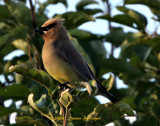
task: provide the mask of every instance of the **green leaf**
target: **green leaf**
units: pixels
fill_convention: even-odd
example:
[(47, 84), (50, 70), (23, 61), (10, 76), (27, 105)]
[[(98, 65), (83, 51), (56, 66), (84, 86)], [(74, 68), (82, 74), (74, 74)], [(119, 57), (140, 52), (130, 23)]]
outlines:
[(150, 114), (138, 114), (137, 119), (136, 123), (135, 121), (134, 124), (136, 126), (147, 126), (145, 125), (150, 126), (157, 126), (157, 125), (159, 122), (155, 117)]
[(93, 0), (82, 0), (78, 2), (76, 6), (77, 11), (79, 11), (84, 10), (84, 7), (91, 4), (97, 4), (99, 3)]
[(23, 65), (14, 65), (16, 66), (11, 66), (9, 69), (10, 72), (15, 72), (20, 74), (33, 80), (37, 82), (43, 86), (47, 89), (48, 89), (52, 86), (57, 86), (53, 84), (55, 84), (55, 80), (44, 71), (33, 68), (31, 66)]
[(135, 53), (136, 53), (136, 54), (141, 60), (141, 61), (145, 62), (150, 54), (152, 49), (152, 47), (148, 46), (135, 45), (133, 48)]
[(109, 78), (103, 81), (102, 84), (107, 90), (108, 91), (112, 88), (114, 80), (114, 77), (110, 74)]
[(25, 97), (25, 98), (29, 95), (29, 91), (27, 87), (23, 85), (19, 84), (12, 84), (11, 86), (7, 86), (3, 88), (0, 88), (0, 96), (4, 96), (6, 99), (13, 98), (20, 98)]
[(7, 33), (6, 35), (0, 36), (0, 46), (1, 46), (7, 42), (9, 38), (9, 35)]
[(138, 26), (139, 28), (137, 29), (145, 29), (146, 25), (147, 25), (147, 21), (146, 17), (138, 12), (131, 9), (129, 9), (123, 6), (119, 6), (118, 8), (117, 6), (117, 9), (123, 12), (134, 19), (135, 19), (136, 22), (135, 22)]
[(16, 123), (22, 125), (28, 125), (35, 124), (37, 126), (47, 126), (45, 125), (49, 126), (47, 124), (43, 124), (37, 120), (33, 120), (30, 116), (23, 116), (21, 117), (16, 117)]
[(32, 26), (31, 17), (32, 16), (27, 16), (25, 15), (30, 15), (30, 11), (25, 4), (25, 3), (18, 1), (19, 2), (11, 1), (10, 2), (6, 2), (8, 3), (6, 4), (11, 14), (16, 20), (18, 22), (20, 22), (26, 25), (31, 26)]
[(56, 87), (50, 87), (48, 91), (48, 95), (51, 96), (52, 99), (55, 99), (59, 97), (59, 90), (58, 86)]
[(18, 110), (12, 108), (8, 108), (0, 106), (0, 117), (9, 115), (10, 114), (14, 112), (17, 112)]
[(8, 54), (16, 49), (13, 45), (9, 44), (5, 45), (1, 47), (0, 48), (1, 52), (0, 53), (0, 60), (2, 61), (4, 57), (8, 55)]
[(46, 6), (50, 4), (55, 4), (59, 3), (59, 2), (64, 4), (66, 8), (67, 7), (68, 7), (67, 1), (65, 0), (48, 0), (42, 4), (44, 4)]
[(134, 116), (134, 113), (131, 107), (128, 105), (122, 102), (120, 102), (116, 104), (109, 103), (105, 104), (101, 104), (96, 107), (95, 107), (94, 111), (87, 116), (87, 124), (90, 125), (105, 125), (118, 119), (124, 117), (124, 113), (125, 114), (128, 116)]
[[(44, 95), (42, 95), (40, 99), (35, 102), (36, 107), (43, 113), (48, 114), (49, 112), (50, 111), (48, 106), (49, 106), (51, 102), (52, 101), (48, 99), (45, 93)], [(32, 105), (31, 106), (34, 108)]]
[[(142, 32), (139, 32), (135, 33), (128, 33), (128, 34), (125, 41), (121, 44), (121, 47), (120, 58), (125, 58), (123, 59), (129, 58), (134, 55), (134, 53), (133, 49), (134, 45), (141, 42), (144, 37), (144, 34)], [(145, 43), (147, 43), (146, 41)]]
[[(140, 23), (135, 20), (137, 19), (134, 19), (134, 18), (127, 14), (118, 14), (120, 15), (116, 15), (112, 17), (109, 16), (111, 15), (105, 15), (97, 17), (95, 18), (109, 20), (110, 21), (125, 25), (139, 30), (144, 30), (145, 27)], [(133, 15), (135, 14), (134, 12)], [(132, 13), (131, 14), (132, 16)], [(134, 25), (135, 24), (137, 25)]]
[(4, 18), (9, 19), (13, 18), (12, 17), (12, 16), (9, 11), (7, 7), (4, 5), (0, 5), (0, 9), (1, 7), (0, 12), (0, 20)]
[(14, 46), (15, 47), (18, 49), (19, 49), (23, 50), (27, 55), (29, 51), (29, 47), (28, 44), (25, 40), (21, 39), (16, 39), (18, 40), (14, 40), (12, 43)]
[(24, 34), (28, 32), (29, 34), (28, 28), (22, 24), (20, 24), (18, 25), (12, 29), (11, 28), (8, 32), (8, 34), (6, 34), (0, 37), (0, 47), (4, 47), (5, 46), (9, 43), (10, 43), (18, 38), (21, 39), (25, 39), (26, 38), (26, 34)]
[(70, 104), (71, 104), (72, 100), (72, 96), (69, 91), (69, 89), (66, 89), (65, 91), (61, 93), (61, 97), (60, 100), (62, 104), (63, 104), (66, 109), (67, 109)]
[(67, 29), (73, 29), (78, 27), (84, 23), (90, 21), (94, 21), (94, 18), (92, 16), (85, 14), (87, 13), (79, 12), (68, 12), (66, 13), (62, 14), (64, 15), (58, 15), (55, 17), (64, 18), (65, 19), (65, 23), (64, 24)]
[(83, 12), (89, 15), (93, 15), (98, 13), (102, 13), (103, 11), (100, 9), (85, 9), (80, 12)]
[(69, 30), (69, 31), (72, 36), (82, 40), (86, 40), (89, 41), (97, 39), (102, 39), (102, 36), (100, 35), (93, 34), (87, 31), (76, 29), (71, 29), (73, 30)]
[(28, 101), (30, 105), (31, 106), (38, 112), (49, 119), (57, 126), (58, 126), (57, 123), (56, 123), (54, 118), (51, 112), (47, 106), (45, 106), (46, 102), (45, 99), (46, 101), (46, 95), (42, 95), (41, 99), (35, 103), (33, 100), (33, 94), (30, 94), (28, 97)]
[(107, 59), (102, 62), (102, 67), (104, 71), (101, 71), (105, 73), (113, 71), (111, 72), (117, 72), (127, 74), (133, 76), (140, 76), (142, 73), (139, 69), (134, 67), (125, 61), (120, 59), (110, 58), (111, 59)]
[(82, 117), (86, 116), (93, 111), (93, 110), (99, 103), (99, 102), (96, 98), (92, 97), (87, 97), (89, 98), (85, 98), (79, 101), (78, 104), (73, 107), (71, 111), (73, 114), (72, 116), (75, 117)]
[(82, 87), (82, 89), (85, 88), (88, 92), (90, 97), (93, 93), (92, 88), (90, 84), (87, 82), (82, 82), (84, 81), (80, 82), (75, 82), (77, 88), (78, 86), (78, 88)]
[(24, 116), (20, 117), (16, 117), (16, 123), (24, 125), (27, 125), (34, 124), (34, 120), (29, 116)]
[(107, 42), (111, 42), (113, 44), (118, 47), (119, 46), (120, 46), (125, 39), (127, 35), (128, 34), (124, 33), (122, 28), (113, 28), (113, 29), (110, 33), (105, 36), (105, 38)]
[(124, 4), (143, 4), (153, 9), (158, 10), (159, 10), (160, 1), (158, 0), (151, 0), (153, 1), (147, 0), (124, 0)]

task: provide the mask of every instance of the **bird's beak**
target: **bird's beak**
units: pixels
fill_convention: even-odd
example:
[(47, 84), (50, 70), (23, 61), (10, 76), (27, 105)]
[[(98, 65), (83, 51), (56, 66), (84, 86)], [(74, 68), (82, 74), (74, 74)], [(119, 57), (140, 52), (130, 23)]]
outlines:
[(44, 34), (43, 30), (39, 28), (35, 28), (37, 29), (34, 29), (34, 32), (38, 33), (37, 32), (41, 34), (42, 36)]

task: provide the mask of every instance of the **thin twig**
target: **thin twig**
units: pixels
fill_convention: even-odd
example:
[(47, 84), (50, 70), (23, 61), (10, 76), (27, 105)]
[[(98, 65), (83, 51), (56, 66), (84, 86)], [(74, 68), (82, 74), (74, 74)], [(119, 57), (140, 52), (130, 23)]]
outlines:
[(66, 111), (64, 107), (59, 101), (58, 99), (57, 101), (59, 105), (62, 110), (63, 114), (63, 126), (67, 126), (66, 122), (67, 123), (65, 120), (65, 116), (66, 114), (65, 113)]
[[(31, 15), (33, 28), (34, 30), (37, 26), (36, 21), (36, 17), (34, 11), (35, 13), (35, 9), (33, 5), (32, 0), (29, 0), (31, 11)], [(36, 37), (36, 33), (34, 32), (35, 37)]]
[[(31, 15), (33, 28), (34, 30), (37, 26), (36, 21), (35, 10), (35, 6), (33, 6), (32, 0), (29, 0), (31, 11)], [(41, 69), (41, 62), (40, 55), (36, 49), (35, 48), (36, 51), (34, 53), (34, 57), (37, 65), (37, 69)], [(33, 32), (35, 37), (37, 37), (36, 33), (34, 32)], [(36, 2), (35, 1), (35, 3), (36, 3)]]
[[(107, 6), (107, 13), (111, 18), (111, 6), (109, 2), (109, 0), (106, 0)], [(113, 58), (114, 55), (114, 51), (115, 47), (112, 43), (111, 45), (111, 54), (110, 54)], [(112, 27), (111, 22), (112, 21), (108, 20), (109, 27), (109, 31), (112, 32), (113, 28)]]

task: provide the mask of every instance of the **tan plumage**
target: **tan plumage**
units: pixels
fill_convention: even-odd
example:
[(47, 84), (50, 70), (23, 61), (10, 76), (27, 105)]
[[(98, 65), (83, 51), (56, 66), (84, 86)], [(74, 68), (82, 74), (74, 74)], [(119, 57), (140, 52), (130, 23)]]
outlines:
[(79, 77), (77, 73), (61, 58), (59, 56), (55, 51), (54, 43), (58, 40), (62, 43), (65, 44), (69, 42), (69, 38), (66, 30), (64, 26), (63, 28), (63, 24), (61, 19), (50, 19), (41, 26), (44, 27), (48, 25), (53, 23), (57, 23), (57, 24), (54, 28), (49, 31), (48, 31), (43, 35), (42, 36), (45, 41), (42, 52), (43, 65), (44, 63), (45, 68), (50, 75), (57, 80), (62, 83), (70, 82), (72, 84), (69, 86), (74, 87), (74, 82), (80, 81), (84, 80), (80, 77)]
[(70, 84), (69, 86), (73, 88), (75, 82), (86, 81), (87, 81), (95, 79), (97, 83), (97, 87), (99, 92), (106, 97), (110, 99), (114, 103), (119, 101), (106, 91), (105, 87), (101, 85), (101, 84), (93, 74), (93, 73), (83, 58), (70, 42), (67, 31), (63, 25), (63, 20), (61, 19), (56, 18), (54, 19), (50, 19), (43, 24), (41, 28), (34, 30), (37, 32), (41, 33), (43, 38), (45, 41), (42, 52), (42, 57), (44, 66), (48, 73), (54, 78), (60, 82), (63, 83), (69, 82)]

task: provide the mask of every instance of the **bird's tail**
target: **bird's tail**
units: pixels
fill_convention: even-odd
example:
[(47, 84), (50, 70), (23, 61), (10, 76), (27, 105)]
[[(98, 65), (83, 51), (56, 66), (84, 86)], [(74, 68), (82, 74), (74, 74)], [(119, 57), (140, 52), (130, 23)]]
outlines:
[(113, 95), (108, 92), (107, 91), (105, 87), (98, 81), (97, 80), (97, 84), (98, 92), (102, 95), (107, 98), (113, 103), (117, 103), (119, 100), (113, 96)]
[(103, 92), (100, 92), (103, 96), (107, 98), (113, 103), (117, 103), (119, 100), (113, 96), (113, 95), (106, 91), (101, 91)]

